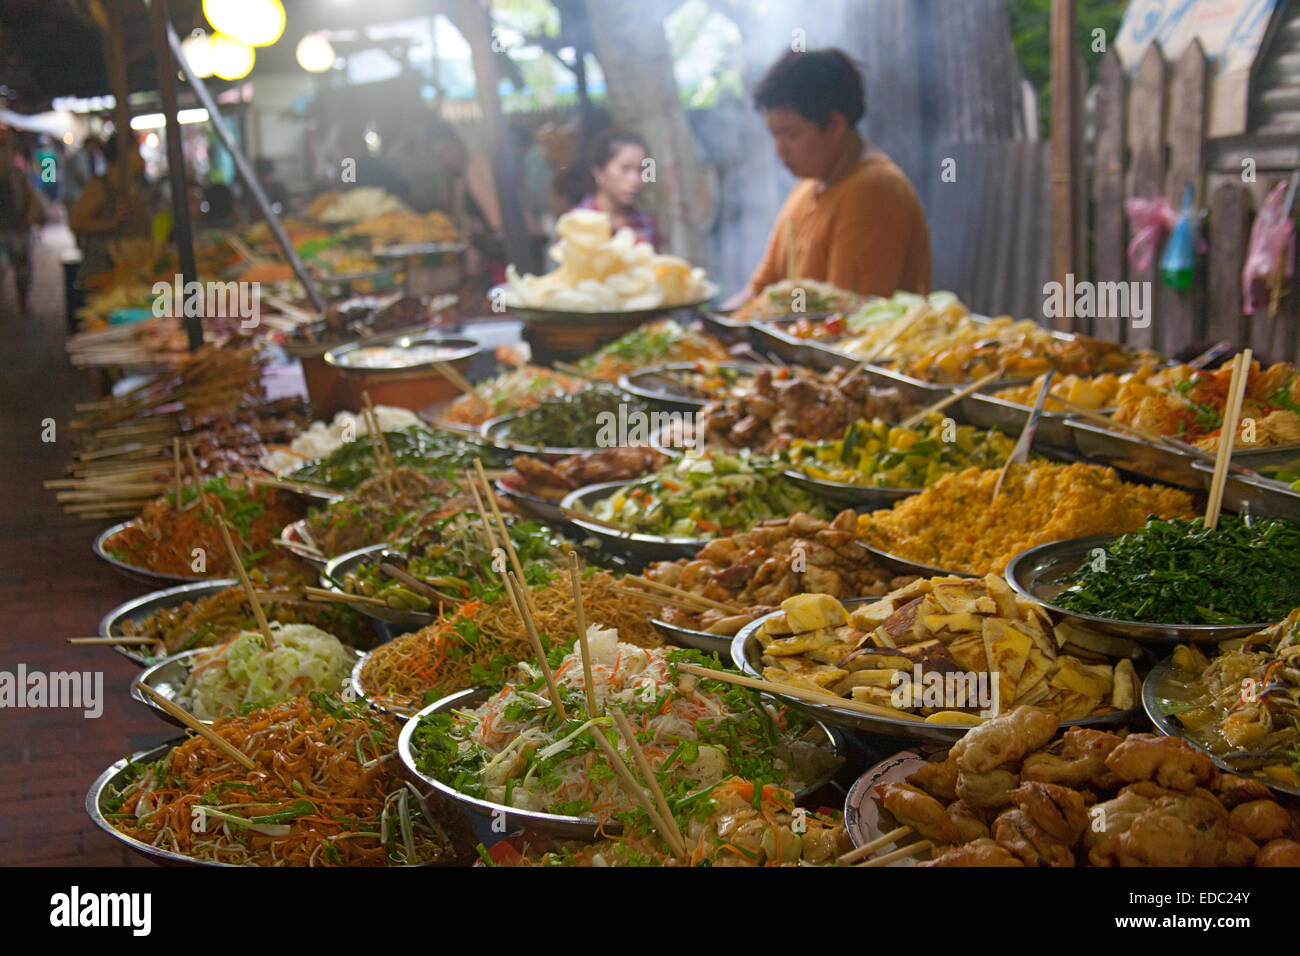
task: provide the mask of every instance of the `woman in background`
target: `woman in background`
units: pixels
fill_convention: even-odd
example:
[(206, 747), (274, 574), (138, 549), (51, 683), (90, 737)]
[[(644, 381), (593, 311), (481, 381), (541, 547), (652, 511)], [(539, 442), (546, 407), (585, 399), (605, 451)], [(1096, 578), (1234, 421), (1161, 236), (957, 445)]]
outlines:
[(661, 241), (655, 218), (649, 213), (637, 207), (637, 201), (646, 181), (644, 173), (648, 150), (644, 140), (634, 133), (610, 128), (593, 139), (587, 152), (586, 163), (591, 178), (587, 196), (575, 208), (599, 210), (609, 214), (614, 233), (625, 226), (633, 230), (638, 240), (650, 243), (656, 252), (660, 251)]

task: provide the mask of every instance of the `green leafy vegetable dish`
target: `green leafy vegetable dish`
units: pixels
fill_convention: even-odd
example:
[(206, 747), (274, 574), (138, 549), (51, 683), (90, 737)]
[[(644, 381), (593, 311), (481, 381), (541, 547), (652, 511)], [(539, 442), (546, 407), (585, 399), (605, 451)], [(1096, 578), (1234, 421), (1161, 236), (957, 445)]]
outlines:
[(822, 518), (831, 517), (822, 504), (783, 476), (784, 465), (750, 455), (747, 449), (734, 453), (688, 454), (668, 464), (654, 474), (628, 484), (613, 495), (594, 504), (590, 512), (596, 518), (636, 532), (667, 537), (708, 539), (745, 530), (764, 520), (787, 517), (798, 511)]
[(510, 420), (506, 437), (512, 442), (537, 447), (564, 448), (618, 447), (619, 423), (630, 415), (646, 416), (650, 409), (648, 404), (614, 387), (601, 383), (564, 395), (544, 399), (535, 407), (519, 414)]
[(1052, 602), (1062, 609), (1109, 619), (1150, 623), (1201, 625), (1269, 624), (1281, 620), (1300, 603), (1300, 529), (1279, 519), (1253, 519), (1224, 514), (1215, 529), (1206, 529), (1203, 520), (1150, 520), (1143, 528), (1116, 538), (1102, 553), (1059, 581), (1067, 586)]
[[(503, 467), (507, 462), (491, 448), (442, 432), (435, 432), (419, 426), (412, 426), (404, 429), (384, 432), (385, 440), (397, 466), (407, 466), (433, 476), (446, 477), (458, 474), (480, 457), (487, 468)], [(365, 437), (360, 440), (348, 442), (326, 457), (305, 464), (285, 476), (294, 481), (322, 486), (337, 491), (347, 491), (356, 488), (375, 473), (375, 461), (371, 442)]]

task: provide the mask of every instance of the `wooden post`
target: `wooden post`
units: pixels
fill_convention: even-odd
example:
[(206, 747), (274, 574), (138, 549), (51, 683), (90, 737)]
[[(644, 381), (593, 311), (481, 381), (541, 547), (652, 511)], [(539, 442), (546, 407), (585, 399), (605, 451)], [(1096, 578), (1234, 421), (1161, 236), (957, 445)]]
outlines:
[[(1076, 29), (1075, 0), (1053, 0), (1051, 10), (1052, 149), (1053, 215), (1053, 278), (1064, 286), (1079, 260), (1077, 244), (1076, 195), (1080, 187), (1080, 171), (1077, 165), (1080, 121), (1078, 104), (1074, 38)], [(1073, 330), (1074, 322), (1067, 314), (1055, 319), (1056, 328), (1065, 331)]]
[(1207, 279), (1209, 294), (1206, 336), (1210, 344), (1223, 340), (1234, 342), (1240, 347), (1250, 341), (1250, 319), (1242, 311), (1241, 275), (1248, 238), (1249, 195), (1245, 187), (1237, 183), (1225, 183), (1215, 190), (1211, 199), (1209, 227), (1209, 258)]
[[(1095, 255), (1095, 277), (1097, 282), (1122, 282), (1125, 278), (1125, 219), (1123, 211), (1125, 146), (1128, 87), (1126, 74), (1117, 54), (1112, 47), (1099, 63), (1095, 124), (1095, 167), (1093, 179)], [(1117, 317), (1094, 318), (1093, 335), (1114, 342), (1123, 342), (1128, 323)]]
[(502, 110), (498, 89), (500, 78), (497, 68), (489, 12), (479, 0), (459, 0), (456, 24), (470, 48), (478, 100), (483, 114), (493, 166), (494, 177), (508, 256), (521, 272), (536, 270), (523, 212), (524, 208), (518, 162)]
[[(1129, 137), (1132, 159), (1128, 196), (1151, 200), (1162, 195), (1164, 176), (1164, 118), (1166, 114), (1165, 62), (1158, 43), (1153, 42), (1142, 59), (1129, 104)], [(1150, 326), (1140, 329), (1130, 325), (1127, 342), (1138, 347), (1157, 347), (1157, 330), (1163, 320), (1159, 311), (1153, 311)], [(1130, 272), (1129, 280), (1149, 283), (1153, 300), (1158, 276), (1158, 249), (1147, 270)]]
[[(1193, 40), (1172, 70), (1169, 94), (1169, 130), (1170, 157), (1165, 180), (1164, 196), (1177, 209), (1181, 209), (1185, 189), (1188, 184), (1193, 186), (1195, 201), (1203, 198), (1202, 184), (1207, 72), (1207, 59), (1199, 40)], [(1161, 316), (1157, 339), (1159, 351), (1171, 356), (1202, 338), (1199, 320), (1203, 283), (1199, 280), (1183, 293), (1160, 283), (1155, 300), (1155, 314)]]
[[(176, 74), (173, 69), (168, 37), (168, 0), (150, 0), (151, 26), (158, 72), (159, 91), (166, 125), (166, 141), (173, 210), (173, 237), (177, 250), (182, 289), (198, 278), (189, 203), (188, 180), (184, 163), (181, 129), (177, 115)], [(203, 344), (202, 317), (181, 308), (190, 351), (198, 350)]]
[(130, 125), (129, 88), (125, 47), (125, 0), (105, 0), (108, 19), (108, 27), (104, 46), (109, 85), (115, 101), (113, 116), (114, 129), (117, 137), (119, 182), (124, 195), (129, 186), (128, 165), (127, 159), (132, 133)]

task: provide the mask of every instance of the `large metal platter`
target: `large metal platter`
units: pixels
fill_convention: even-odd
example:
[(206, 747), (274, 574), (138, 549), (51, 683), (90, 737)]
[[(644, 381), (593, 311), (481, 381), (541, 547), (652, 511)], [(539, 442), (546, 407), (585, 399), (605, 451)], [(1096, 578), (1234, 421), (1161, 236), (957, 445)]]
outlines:
[[(671, 376), (675, 373), (689, 373), (697, 371), (700, 362), (678, 362), (651, 366), (621, 375), (618, 384), (619, 388), (641, 399), (672, 410), (687, 412), (699, 411), (711, 400), (690, 392)], [(716, 367), (738, 373), (739, 380), (750, 378), (761, 367), (755, 363), (735, 362), (716, 362)]]
[[(332, 558), (323, 568), (321, 586), (344, 595), (342, 583), (346, 574), (362, 564), (375, 564), (390, 557), (404, 557), (403, 553), (384, 544), (365, 546)], [(385, 607), (359, 602), (348, 606), (360, 613), (398, 629), (397, 634), (418, 629), (438, 620), (438, 613)]]
[[(370, 375), (397, 375), (421, 369), (430, 369), (437, 365), (469, 361), (482, 351), (482, 346), (477, 341), (460, 336), (448, 336), (434, 330), (413, 334), (406, 333), (358, 341), (337, 347), (325, 353), (324, 360), (329, 365), (342, 370)], [(358, 351), (379, 347), (410, 348), (423, 345), (442, 346), (455, 350), (446, 357), (418, 363), (385, 367), (375, 367), (350, 364), (349, 357)]]
[(916, 494), (925, 489), (884, 487), (835, 481), (813, 477), (792, 468), (784, 472), (785, 477), (797, 486), (828, 502), (841, 506), (866, 509), (889, 508), (901, 500)]
[[(791, 696), (785, 699), (790, 705), (803, 710), (818, 720), (865, 732), (906, 739), (951, 743), (963, 736), (971, 727), (967, 726), (930, 723), (925, 721), (864, 714), (837, 706), (812, 702)], [(732, 640), (731, 655), (734, 666), (749, 676), (762, 679), (762, 647), (755, 634), (768, 619), (781, 612), (777, 611), (757, 619), (744, 627)], [(1079, 720), (1062, 722), (1061, 727), (1079, 726), (1092, 727), (1122, 725), (1141, 711), (1136, 703), (1132, 709)], [(874, 602), (878, 598), (848, 598), (841, 602), (848, 608)], [(783, 696), (779, 685), (773, 685), (772, 695)]]
[[(1300, 524), (1300, 491), (1293, 490), (1289, 484), (1262, 476), (1249, 476), (1229, 472), (1226, 478), (1223, 496), (1223, 507), (1228, 511), (1260, 517), (1274, 517)], [(1207, 490), (1212, 482), (1214, 466), (1208, 462), (1196, 461), (1193, 465), (1194, 470), (1201, 476)], [(1296, 450), (1286, 451), (1284, 461), (1279, 464), (1295, 461), (1300, 455)], [(1266, 467), (1268, 463), (1252, 457), (1249, 467), (1255, 469)]]
[[(230, 864), (200, 859), (152, 846), (136, 839), (114, 828), (106, 817), (103, 802), (109, 795), (110, 790), (124, 785), (124, 777), (130, 765), (155, 762), (167, 756), (173, 749), (186, 741), (187, 737), (178, 737), (152, 748), (140, 751), (118, 760), (101, 773), (88, 789), (84, 804), (87, 815), (98, 828), (133, 851), (155, 863), (169, 865), (228, 868), (237, 868), (238, 864)], [(468, 865), (473, 856), (468, 851), (468, 834), (460, 834), (462, 850), (455, 856), (442, 861), (420, 864), (421, 867)]]
[(1267, 777), (1255, 775), (1239, 766), (1235, 767), (1228, 761), (1211, 753), (1195, 740), (1185, 735), (1185, 729), (1175, 714), (1169, 713), (1165, 706), (1166, 702), (1177, 699), (1166, 695), (1170, 689), (1166, 684), (1172, 677), (1174, 669), (1171, 657), (1161, 661), (1151, 670), (1143, 684), (1142, 693), (1142, 703), (1147, 715), (1160, 734), (1182, 739), (1192, 746), (1203, 752), (1221, 769), (1227, 772), (1255, 779), (1277, 792), (1300, 797), (1300, 787), (1293, 787), (1270, 781)]
[(706, 283), (706, 294), (697, 300), (671, 305), (661, 305), (651, 309), (579, 312), (530, 307), (515, 303), (508, 285), (497, 285), (488, 292), (492, 301), (500, 301), (508, 312), (526, 323), (569, 322), (580, 320), (587, 323), (648, 321), (663, 314), (684, 310), (697, 310), (708, 303), (717, 293), (717, 287), (712, 283)]
[[(630, 554), (644, 561), (673, 560), (682, 557), (691, 557), (708, 544), (710, 539), (678, 538), (615, 530), (598, 523), (574, 517), (567, 519), (585, 533), (597, 537), (608, 547)], [(584, 487), (573, 492), (562, 500), (561, 507), (572, 512), (579, 505), (589, 508), (595, 503), (611, 496), (631, 482), (609, 482)]]
[(1257, 631), (1269, 626), (1269, 622), (1237, 625), (1160, 624), (1116, 620), (1070, 611), (1057, 606), (1051, 602), (1063, 588), (1053, 582), (1078, 568), (1118, 536), (1106, 534), (1047, 543), (1027, 550), (1014, 557), (1007, 565), (1005, 575), (1009, 585), (1020, 595), (1035, 600), (1054, 614), (1101, 630), (1137, 641), (1161, 644), (1192, 643), (1214, 644)]
[(178, 575), (153, 571), (130, 564), (109, 554), (106, 547), (107, 540), (122, 530), (138, 525), (138, 519), (132, 519), (112, 526), (101, 532), (94, 540), (92, 547), (95, 554), (128, 578), (157, 587), (166, 587), (172, 585), (213, 580), (208, 575)]
[[(172, 609), (188, 603), (197, 601), (239, 584), (236, 579), (216, 579), (176, 586), (156, 591), (123, 603), (104, 616), (99, 625), (98, 634), (103, 637), (119, 637), (126, 636), (121, 626), (128, 621), (142, 621), (159, 611)], [(142, 667), (155, 663), (160, 659), (144, 653), (139, 649), (150, 645), (112, 645), (112, 649)]]
[[(417, 769), (410, 738), (424, 716), (449, 710), (473, 708), (487, 700), (495, 691), (487, 688), (472, 688), (443, 698), (424, 708), (408, 720), (398, 739), (398, 753), (409, 774), (457, 803), (470, 813), (489, 818), (503, 818), (513, 827), (537, 830), (564, 838), (595, 839), (600, 836), (600, 830), (609, 835), (622, 833), (622, 825), (611, 822), (602, 827), (598, 818), (570, 816), (520, 809), (469, 796), (435, 778), (427, 776)], [(816, 726), (825, 737), (827, 748), (838, 757), (843, 749), (837, 734), (822, 723), (817, 721)], [(828, 782), (837, 771), (833, 771), (795, 794), (796, 802), (809, 797)]]
[(599, 449), (593, 448), (549, 446), (536, 446), (513, 441), (509, 437), (511, 426), (517, 415), (504, 415), (485, 421), (479, 430), (483, 441), (488, 445), (504, 453), (529, 455), (541, 457), (547, 460), (556, 460)]
[(725, 659), (728, 655), (732, 637), (715, 635), (674, 625), (657, 618), (651, 618), (650, 623), (665, 639), (673, 645), (696, 649), (709, 653), (714, 653)]
[[(176, 705), (186, 709), (177, 699), (193, 668), (196, 657), (211, 647), (184, 651), (161, 660), (148, 667), (138, 675), (132, 683), (130, 693), (134, 700), (149, 707), (162, 719), (177, 726), (185, 726), (160, 706), (157, 702), (143, 693), (141, 685), (150, 687)], [(346, 648), (354, 657), (358, 667), (364, 660), (367, 654), (352, 648)], [(201, 723), (210, 725), (214, 721), (194, 717)], [(348, 683), (346, 676), (340, 687)], [(349, 667), (349, 677), (352, 671)]]
[(982, 576), (975, 573), (938, 568), (914, 561), (868, 545), (858, 539), (856, 543), (880, 565), (898, 575), (917, 575), (925, 577), (946, 576), (973, 578)]
[[(963, 416), (972, 423), (983, 428), (996, 428), (1012, 436), (1017, 436), (1022, 432), (1032, 410), (1030, 406), (998, 397), (992, 393), (1017, 383), (999, 382), (965, 397), (959, 402)], [(1035, 440), (1047, 445), (1068, 449), (1078, 449), (1075, 433), (1066, 427), (1066, 421), (1075, 417), (1069, 412), (1044, 410), (1039, 420)], [(1109, 410), (1103, 410), (1101, 414), (1107, 414)]]

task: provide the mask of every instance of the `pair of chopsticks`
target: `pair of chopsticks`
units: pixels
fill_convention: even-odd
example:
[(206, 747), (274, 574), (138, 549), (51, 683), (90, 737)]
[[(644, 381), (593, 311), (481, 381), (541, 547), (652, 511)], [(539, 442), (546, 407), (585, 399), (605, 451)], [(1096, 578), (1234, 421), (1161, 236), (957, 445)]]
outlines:
[(933, 847), (933, 841), (926, 839), (906, 845), (880, 856), (870, 857), (874, 852), (897, 842), (909, 834), (915, 832), (912, 827), (904, 825), (896, 828), (859, 847), (838, 857), (836, 863), (843, 865), (855, 865), (863, 867), (878, 867), (925, 852)]
[(1215, 465), (1204, 522), (1206, 528), (1215, 529), (1220, 515), (1228, 470), (1235, 445), (1238, 426), (1251, 366), (1253, 354), (1251, 349), (1246, 349), (1233, 359), (1232, 376), (1226, 401), (1223, 421), (1220, 430)]

